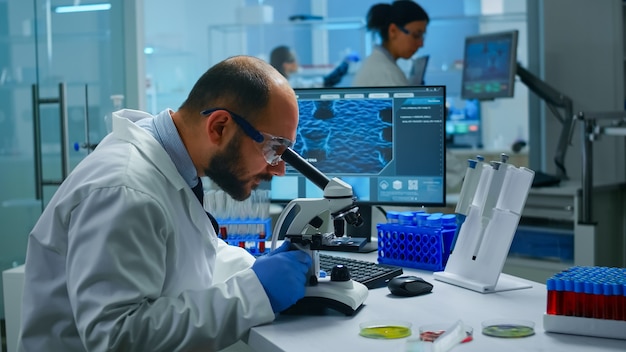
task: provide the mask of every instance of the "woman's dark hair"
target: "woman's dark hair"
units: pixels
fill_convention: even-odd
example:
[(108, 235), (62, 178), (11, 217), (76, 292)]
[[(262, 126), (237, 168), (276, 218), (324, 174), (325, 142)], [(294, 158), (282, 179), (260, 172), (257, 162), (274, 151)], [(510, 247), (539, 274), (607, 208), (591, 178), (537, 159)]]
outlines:
[(296, 60), (291, 50), (288, 46), (278, 46), (271, 51), (270, 58), (270, 64), (278, 71), (284, 76), (287, 77), (286, 73), (283, 66), (284, 63), (292, 63)]
[(418, 4), (410, 0), (396, 0), (390, 4), (384, 3), (374, 4), (367, 13), (367, 28), (378, 33), (383, 41), (388, 40), (388, 31), (389, 25), (393, 23), (400, 27), (405, 25), (410, 22), (417, 21), (424, 21), (429, 22), (429, 17), (425, 10)]
[(200, 116), (201, 111), (212, 108), (225, 108), (235, 112), (251, 121), (255, 119), (259, 111), (267, 107), (270, 99), (271, 81), (270, 77), (271, 67), (264, 61), (254, 57), (240, 56), (227, 59), (213, 66), (200, 77), (179, 109), (191, 112), (191, 116)]

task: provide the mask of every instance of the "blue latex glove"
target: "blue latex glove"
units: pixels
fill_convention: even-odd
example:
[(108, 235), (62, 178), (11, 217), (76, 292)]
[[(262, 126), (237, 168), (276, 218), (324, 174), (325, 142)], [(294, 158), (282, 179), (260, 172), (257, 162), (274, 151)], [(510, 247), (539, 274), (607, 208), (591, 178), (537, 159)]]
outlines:
[(323, 77), (323, 83), (324, 87), (332, 87), (339, 83), (343, 77), (347, 74), (349, 66), (348, 62), (344, 61), (335, 68), (332, 72), (327, 75)]
[(308, 280), (307, 276), (309, 268), (312, 263), (312, 259), (306, 252), (299, 250), (289, 250), (290, 245), (290, 241), (285, 241), (280, 247), (271, 252), (267, 255), (259, 257), (252, 266), (252, 270), (254, 271), (262, 285), (270, 301), (274, 313), (280, 312), (286, 309), (295, 303), (304, 296), (306, 284)]
[(344, 61), (349, 62), (356, 62), (360, 61), (360, 57), (358, 53), (354, 52), (353, 52), (349, 54), (344, 58)]

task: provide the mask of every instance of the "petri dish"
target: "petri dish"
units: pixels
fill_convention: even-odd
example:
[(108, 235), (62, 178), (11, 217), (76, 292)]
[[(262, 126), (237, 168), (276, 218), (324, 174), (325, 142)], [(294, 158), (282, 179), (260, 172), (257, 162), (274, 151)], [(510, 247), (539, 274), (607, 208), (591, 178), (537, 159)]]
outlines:
[[(427, 342), (433, 342), (446, 331), (446, 329), (456, 326), (454, 322), (450, 323), (440, 323), (426, 324), (419, 327), (419, 334), (420, 340)], [(467, 337), (460, 343), (465, 343), (473, 340), (473, 328), (468, 325), (464, 325), (466, 331)]]
[(517, 338), (526, 337), (534, 335), (534, 322), (525, 320), (507, 319), (495, 319), (482, 322), (482, 333), (487, 336), (506, 338)]
[(359, 335), (364, 337), (378, 339), (395, 339), (407, 337), (412, 334), (411, 330), (412, 324), (409, 322), (397, 320), (377, 320), (373, 321), (365, 322), (359, 325), (360, 329)]

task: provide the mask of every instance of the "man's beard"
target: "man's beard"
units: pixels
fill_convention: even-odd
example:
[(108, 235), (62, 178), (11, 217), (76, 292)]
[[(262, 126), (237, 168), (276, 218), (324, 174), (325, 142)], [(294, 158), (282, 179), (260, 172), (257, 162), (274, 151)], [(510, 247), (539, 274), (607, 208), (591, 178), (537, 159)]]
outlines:
[[(223, 190), (233, 198), (238, 201), (242, 201), (246, 199), (250, 196), (250, 191), (245, 187), (248, 182), (240, 177), (244, 172), (241, 167), (244, 163), (243, 158), (240, 152), (241, 146), (241, 141), (240, 136), (235, 136), (226, 147), (223, 153), (215, 155), (209, 164), (209, 168), (205, 170), (205, 174)], [(260, 177), (263, 180), (267, 181), (271, 180), (271, 175), (267, 174)]]

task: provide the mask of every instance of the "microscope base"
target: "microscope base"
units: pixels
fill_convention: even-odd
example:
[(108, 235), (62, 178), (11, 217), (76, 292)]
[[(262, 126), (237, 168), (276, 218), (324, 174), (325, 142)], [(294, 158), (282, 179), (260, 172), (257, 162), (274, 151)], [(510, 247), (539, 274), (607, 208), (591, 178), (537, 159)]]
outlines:
[(343, 282), (321, 281), (315, 286), (307, 286), (305, 296), (281, 314), (306, 315), (325, 315), (328, 308), (350, 316), (359, 311), (368, 295), (368, 290), (366, 286), (353, 280)]

